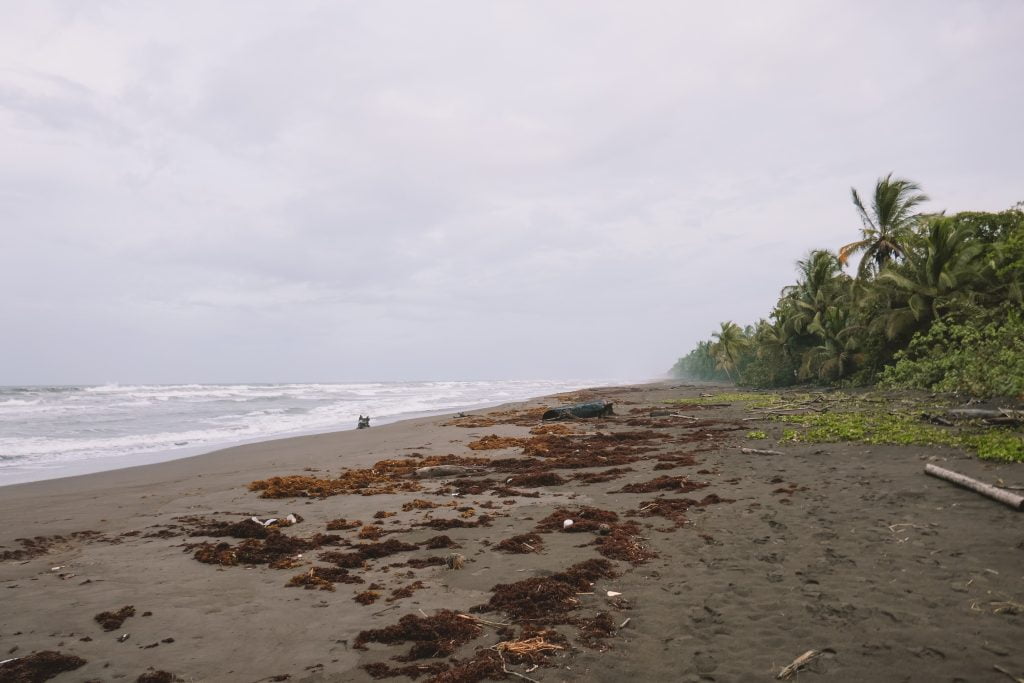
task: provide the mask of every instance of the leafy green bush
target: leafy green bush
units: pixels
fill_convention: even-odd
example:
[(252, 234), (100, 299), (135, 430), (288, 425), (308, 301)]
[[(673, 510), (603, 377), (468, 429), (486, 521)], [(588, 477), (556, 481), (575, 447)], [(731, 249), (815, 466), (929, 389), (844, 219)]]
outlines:
[(889, 388), (906, 388), (933, 391), (966, 393), (975, 396), (1024, 396), (1024, 321), (1019, 313), (1014, 311), (1002, 318), (985, 323), (975, 318), (964, 323), (953, 323), (942, 320), (936, 321), (926, 333), (919, 333), (913, 337), (907, 349), (896, 354), (896, 363), (882, 371), (880, 385)]

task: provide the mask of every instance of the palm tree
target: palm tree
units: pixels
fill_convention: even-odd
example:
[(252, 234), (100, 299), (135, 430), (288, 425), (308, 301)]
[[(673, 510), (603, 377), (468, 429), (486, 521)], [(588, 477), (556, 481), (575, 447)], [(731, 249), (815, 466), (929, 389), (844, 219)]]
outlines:
[(746, 347), (749, 341), (742, 328), (735, 323), (729, 321), (720, 323), (721, 329), (711, 335), (717, 340), (713, 346), (713, 352), (716, 362), (716, 367), (725, 371), (728, 377), (732, 379), (742, 352)]
[(839, 262), (845, 265), (850, 256), (863, 251), (857, 277), (863, 279), (873, 267), (876, 272), (898, 257), (903, 259), (906, 254), (905, 242), (911, 228), (920, 216), (913, 210), (920, 204), (928, 200), (927, 196), (920, 192), (920, 186), (910, 180), (899, 178), (893, 179), (891, 173), (877, 181), (870, 212), (865, 207), (856, 189), (851, 188), (853, 202), (858, 211), (862, 224), (862, 239), (839, 248)]
[(925, 324), (937, 319), (959, 306), (967, 304), (973, 289), (972, 285), (978, 281), (986, 267), (981, 258), (985, 245), (973, 238), (970, 231), (961, 227), (949, 217), (939, 216), (930, 219), (919, 249), (910, 255), (905, 266), (898, 268), (887, 268), (879, 277), (891, 282), (908, 297), (906, 307), (915, 320)]
[(785, 325), (787, 335), (806, 335), (812, 322), (822, 314), (840, 292), (840, 282), (848, 277), (841, 275), (841, 266), (835, 254), (825, 250), (812, 250), (805, 259), (797, 261), (799, 276), (798, 283), (782, 290), (780, 303), (786, 308)]

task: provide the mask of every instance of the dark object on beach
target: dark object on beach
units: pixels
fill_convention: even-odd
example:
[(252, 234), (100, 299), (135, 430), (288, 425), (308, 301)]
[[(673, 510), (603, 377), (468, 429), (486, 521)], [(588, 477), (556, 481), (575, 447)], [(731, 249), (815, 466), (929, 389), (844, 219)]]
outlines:
[(547, 577), (533, 577), (510, 584), (498, 584), (491, 588), (492, 595), (488, 603), (472, 608), (472, 611), (501, 611), (515, 619), (527, 619), (539, 622), (564, 622), (565, 614), (579, 607), (578, 592), (590, 592), (594, 581), (601, 578), (612, 578), (616, 575), (610, 562), (603, 559), (592, 559), (571, 566), (563, 572)]
[(925, 467), (925, 473), (951, 482), (974, 491), (980, 494), (998, 501), (1018, 510), (1024, 510), (1024, 497), (1001, 488), (989, 485), (964, 475), (929, 463)]
[(169, 672), (160, 670), (151, 670), (142, 674), (136, 679), (136, 683), (173, 683), (175, 676)]
[(703, 482), (693, 482), (684, 476), (670, 477), (672, 476), (663, 475), (646, 482), (628, 484), (617, 490), (611, 491), (608, 493), (643, 493), (664, 490), (669, 490), (681, 493), (686, 493), (706, 487), (710, 484)]
[(365, 416), (359, 415), (357, 426), (357, 429), (364, 429), (370, 427), (370, 415)]
[(86, 664), (86, 660), (72, 655), (67, 655), (54, 651), (42, 651), (25, 657), (14, 659), (0, 665), (0, 679), (6, 683), (42, 683), (64, 672), (74, 670)]
[(449, 656), (461, 645), (479, 636), (483, 629), (477, 619), (448, 610), (441, 610), (432, 616), (420, 616), (413, 614), (408, 614), (402, 617), (397, 624), (381, 629), (367, 630), (359, 633), (353, 647), (357, 649), (366, 649), (366, 644), (372, 642), (388, 644), (412, 642), (410, 650), (404, 655), (394, 657), (395, 661), (406, 662), (420, 659)]
[(461, 547), (456, 543), (447, 535), (438, 535), (440, 536), (435, 536), (421, 543), (424, 548), (432, 549), (453, 548)]
[(338, 567), (313, 567), (309, 571), (293, 576), (288, 583), (288, 587), (300, 586), (308, 590), (317, 589), (333, 592), (335, 589), (333, 583), (364, 584), (364, 579), (357, 576), (350, 575), (347, 569)]
[(514, 536), (501, 541), (494, 546), (495, 550), (504, 552), (522, 554), (539, 552), (543, 545), (543, 540), (537, 533), (528, 533)]
[(612, 403), (604, 401), (595, 401), (591, 402), (583, 403), (563, 407), (551, 409), (542, 414), (543, 421), (579, 418), (604, 417), (614, 415)]
[(135, 615), (135, 610), (133, 606), (129, 605), (114, 612), (103, 612), (95, 615), (94, 620), (102, 626), (105, 631), (111, 631), (119, 629), (125, 620), (130, 617)]

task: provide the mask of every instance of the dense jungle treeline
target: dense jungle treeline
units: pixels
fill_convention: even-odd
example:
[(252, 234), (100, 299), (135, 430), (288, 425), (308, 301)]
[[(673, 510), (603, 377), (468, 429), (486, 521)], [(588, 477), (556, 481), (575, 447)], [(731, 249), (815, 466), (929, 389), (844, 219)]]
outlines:
[[(1003, 212), (963, 212), (952, 215), (919, 213), (917, 209), (927, 198), (916, 183), (889, 175), (877, 181), (873, 195), (865, 202), (855, 188), (851, 194), (862, 224), (860, 239), (835, 250), (813, 250), (797, 263), (797, 283), (784, 288), (770, 315), (745, 328), (729, 321), (672, 366), (676, 377), (731, 380), (747, 386), (774, 387), (810, 382), (847, 385), (879, 384), (884, 387), (956, 392), (979, 396), (1024, 396), (1024, 201)], [(851, 257), (860, 254), (862, 259), (854, 275), (843, 271)]]

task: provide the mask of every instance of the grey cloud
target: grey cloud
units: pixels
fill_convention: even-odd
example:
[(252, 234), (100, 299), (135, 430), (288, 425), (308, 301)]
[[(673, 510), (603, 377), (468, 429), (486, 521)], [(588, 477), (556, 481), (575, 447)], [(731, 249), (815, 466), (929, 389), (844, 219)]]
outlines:
[(0, 382), (219, 381), (563, 376), (651, 376), (726, 318), (747, 323), (766, 313), (807, 249), (847, 243), (859, 228), (847, 194), (891, 170), (917, 179), (935, 199), (931, 208), (998, 210), (1024, 198), (1018, 114), (1024, 101), (1024, 53), (1017, 39), (1024, 9), (1013, 3), (728, 3), (711, 7), (685, 3), (446, 3), (441, 5), (344, 3), (25, 3), (0, 28), (0, 217), (5, 247), (0, 313), (13, 333), (0, 340), (0, 355), (18, 362), (0, 369)]

